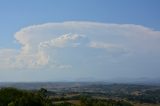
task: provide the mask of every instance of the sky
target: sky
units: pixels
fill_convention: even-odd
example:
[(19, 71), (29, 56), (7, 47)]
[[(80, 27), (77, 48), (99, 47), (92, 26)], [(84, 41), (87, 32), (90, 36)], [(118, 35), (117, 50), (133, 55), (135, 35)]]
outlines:
[(160, 12), (159, 14), (160, 6), (160, 0), (13, 0), (15, 1), (7, 0), (0, 0), (0, 82), (33, 81), (106, 81), (111, 79), (126, 78), (160, 78)]

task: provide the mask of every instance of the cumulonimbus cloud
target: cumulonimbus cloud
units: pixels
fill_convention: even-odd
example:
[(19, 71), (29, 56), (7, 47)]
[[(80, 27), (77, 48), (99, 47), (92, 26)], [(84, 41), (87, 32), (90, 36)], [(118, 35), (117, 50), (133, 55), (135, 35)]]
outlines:
[[(153, 31), (155, 30), (140, 25), (126, 24), (112, 24), (92, 22), (78, 22), (51, 23), (42, 24), (38, 25), (34, 25), (20, 29), (19, 31), (14, 34), (15, 38), (20, 45), (21, 45), (21, 49), (19, 50), (10, 49), (6, 48), (7, 49), (0, 50), (0, 68), (3, 69), (33, 69), (31, 70), (45, 68), (45, 67), (50, 68), (72, 68), (72, 63), (76, 60), (72, 58), (72, 55), (77, 55), (73, 57), (78, 59), (80, 54), (87, 54), (91, 58), (95, 58), (91, 54), (96, 51), (97, 55), (111, 55), (116, 53), (116, 55), (121, 56), (122, 54), (126, 54), (132, 52), (132, 54), (145, 53), (152, 51), (156, 51), (156, 53), (160, 53), (160, 31)], [(105, 52), (100, 54), (97, 51)], [(89, 64), (93, 64), (91, 60)], [(89, 58), (89, 57), (84, 57), (85, 58)], [(111, 57), (114, 58), (114, 56)]]

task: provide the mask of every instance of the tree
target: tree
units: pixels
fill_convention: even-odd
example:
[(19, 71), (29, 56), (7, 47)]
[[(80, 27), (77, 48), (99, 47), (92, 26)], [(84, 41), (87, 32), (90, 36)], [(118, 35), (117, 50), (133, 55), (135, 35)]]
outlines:
[[(0, 106), (53, 106), (50, 100), (49, 100), (43, 96), (38, 94), (35, 92), (20, 90), (18, 90), (14, 88), (4, 88), (0, 90)], [(39, 91), (44, 91), (42, 92), (43, 94), (45, 90), (44, 89)]]

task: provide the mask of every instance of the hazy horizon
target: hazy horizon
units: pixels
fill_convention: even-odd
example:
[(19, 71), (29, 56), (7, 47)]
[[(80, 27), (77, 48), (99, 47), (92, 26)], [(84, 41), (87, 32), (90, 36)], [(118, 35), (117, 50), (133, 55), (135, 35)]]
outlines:
[(0, 12), (1, 16), (0, 23), (1, 30), (0, 31), (0, 82), (12, 82), (59, 81), (95, 81), (124, 80), (153, 79), (160, 79), (160, 16), (159, 12), (160, 8), (160, 0), (125, 0), (121, 1), (111, 0), (102, 0), (100, 1), (96, 0), (90, 1), (92, 0), (83, 1), (79, 0), (75, 1), (74, 0), (62, 1), (56, 0), (52, 1), (48, 0), (42, 1), (34, 0), (36, 1), (27, 1), (16, 0), (12, 1), (0, 1)]

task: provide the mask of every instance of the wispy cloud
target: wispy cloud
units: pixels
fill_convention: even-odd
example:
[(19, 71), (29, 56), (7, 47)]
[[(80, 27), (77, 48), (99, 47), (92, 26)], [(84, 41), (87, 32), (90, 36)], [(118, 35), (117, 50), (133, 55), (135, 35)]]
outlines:
[(117, 49), (115, 48), (121, 48), (120, 45), (111, 44), (102, 42), (91, 42), (89, 45), (89, 47), (94, 48), (109, 49), (115, 49), (113, 48)]
[(64, 35), (60, 35), (59, 37), (52, 39), (48, 41), (40, 42), (40, 45), (38, 45), (42, 48), (46, 48), (51, 47), (60, 48), (65, 47), (69, 44), (67, 43), (71, 43), (70, 47), (72, 45), (73, 46), (76, 44), (74, 43), (73, 42), (81, 38), (82, 36), (75, 34), (66, 34)]

